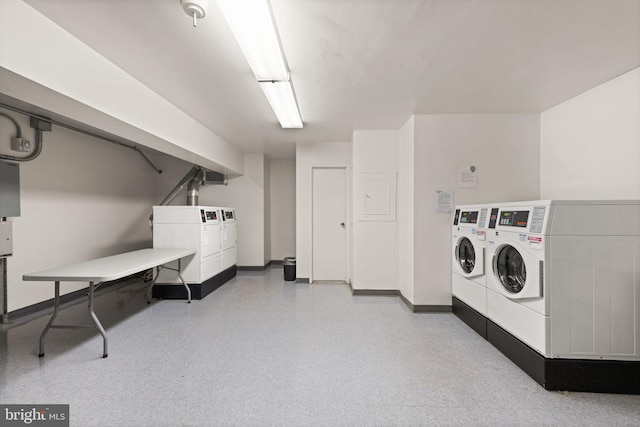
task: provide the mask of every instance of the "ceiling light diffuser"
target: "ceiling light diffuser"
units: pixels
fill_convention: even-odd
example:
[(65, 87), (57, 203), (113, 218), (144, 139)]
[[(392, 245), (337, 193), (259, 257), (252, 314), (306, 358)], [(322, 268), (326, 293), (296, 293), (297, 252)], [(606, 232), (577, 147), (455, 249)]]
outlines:
[(278, 34), (273, 20), (270, 6), (267, 0), (218, 0), (219, 5), (254, 74), (258, 80), (288, 80), (289, 73), (280, 44)]
[(259, 84), (276, 115), (280, 123), (283, 128), (302, 128), (303, 124), (297, 104), (293, 87), (290, 81), (260, 81)]
[(283, 128), (302, 128), (303, 125), (294, 92), (286, 59), (283, 52), (269, 0), (217, 0), (218, 4), (253, 72)]

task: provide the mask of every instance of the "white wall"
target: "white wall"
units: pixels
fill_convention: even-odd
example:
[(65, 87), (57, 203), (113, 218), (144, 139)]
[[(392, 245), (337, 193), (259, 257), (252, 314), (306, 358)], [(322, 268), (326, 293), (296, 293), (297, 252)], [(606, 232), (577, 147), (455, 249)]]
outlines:
[(202, 205), (235, 207), (238, 221), (237, 248), (238, 253), (237, 266), (265, 266), (265, 161), (263, 154), (244, 154), (244, 167), (245, 175), (237, 177), (230, 178), (227, 186), (219, 185), (205, 186), (201, 187), (199, 203)]
[(403, 296), (410, 301), (414, 301), (414, 201), (415, 183), (414, 156), (415, 120), (413, 115), (399, 131), (398, 154), (398, 277), (398, 287)]
[(312, 261), (312, 201), (311, 172), (313, 166), (346, 166), (348, 176), (350, 176), (351, 152), (351, 144), (347, 142), (325, 142), (327, 143), (296, 144), (296, 255), (297, 259), (296, 272), (298, 278), (310, 278)]
[(546, 111), (541, 114), (541, 197), (547, 199), (640, 199), (640, 67), (631, 71)]
[[(104, 142), (54, 125), (52, 132), (44, 132), (44, 147), (41, 155), (35, 160), (20, 164), (21, 192), (21, 216), (7, 219), (14, 225), (14, 255), (8, 259), (8, 310), (13, 311), (54, 297), (52, 283), (22, 281), (23, 274), (89, 259), (151, 246), (152, 237), (148, 221), (152, 206), (156, 202), (161, 177), (136, 153), (128, 149)], [(15, 135), (14, 125), (3, 117), (0, 121), (0, 153), (16, 156), (20, 154), (9, 151), (10, 136)], [(22, 127), (24, 137), (33, 141), (34, 135), (27, 117), (10, 111), (0, 110), (17, 119)], [(165, 156), (157, 156), (152, 159), (162, 168), (170, 171), (183, 164)], [(88, 286), (87, 284), (63, 283), (62, 294)], [(160, 192), (167, 193), (171, 189), (160, 186)]]
[(0, 50), (0, 93), (147, 146), (193, 163), (234, 174), (242, 173), (242, 153), (214, 133), (126, 73), (21, 0), (1, 0), (0, 5), (0, 40), (4, 41)]
[(394, 290), (398, 289), (398, 221), (364, 221), (358, 219), (358, 210), (360, 209), (361, 195), (358, 190), (359, 180), (359, 174), (364, 172), (379, 173), (391, 173), (396, 174), (398, 170), (398, 130), (385, 130), (383, 131), (357, 131), (353, 132), (352, 163), (353, 182), (352, 189), (352, 209), (353, 215), (352, 234), (351, 284), (354, 289), (377, 289)]
[(267, 265), (272, 259), (271, 248), (272, 244), (271, 223), (271, 164), (269, 160), (265, 158), (263, 163), (264, 167), (263, 173), (264, 173), (263, 185), (264, 203), (264, 217), (263, 219), (264, 223), (263, 227), (264, 231), (263, 252), (263, 265)]
[(271, 241), (271, 259), (275, 260), (282, 261), (284, 257), (296, 255), (296, 164), (295, 160), (271, 160)]
[[(414, 168), (414, 245), (414, 295), (411, 301), (414, 305), (451, 305), (451, 263), (450, 254), (452, 214), (435, 214), (435, 191), (439, 189), (454, 189), (455, 204), (463, 204), (538, 199), (540, 178), (539, 153), (539, 114), (459, 114), (455, 115), (415, 115)], [(471, 189), (456, 188), (458, 167), (467, 164), (476, 165), (478, 178), (477, 188)]]

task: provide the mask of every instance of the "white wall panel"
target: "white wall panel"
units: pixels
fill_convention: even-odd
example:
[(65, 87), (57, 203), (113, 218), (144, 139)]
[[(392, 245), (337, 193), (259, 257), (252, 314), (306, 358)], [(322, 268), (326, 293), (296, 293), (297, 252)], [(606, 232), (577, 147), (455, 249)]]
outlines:
[(284, 257), (296, 255), (296, 166), (295, 160), (271, 160), (271, 259), (281, 261)]
[(414, 189), (415, 185), (414, 174), (414, 136), (415, 120), (413, 115), (400, 130), (399, 134), (398, 175), (398, 251), (399, 257), (398, 262), (399, 274), (398, 272), (399, 290), (408, 301), (414, 301)]
[[(361, 179), (354, 179), (354, 198), (353, 202), (355, 217), (353, 224), (352, 287), (356, 289), (398, 290), (398, 223), (396, 219), (396, 174), (398, 170), (398, 130), (385, 131), (356, 131), (353, 135), (353, 175)], [(371, 215), (366, 214), (366, 202), (363, 198), (366, 185), (372, 182), (381, 183), (381, 186), (390, 185), (389, 189), (379, 188), (381, 195), (387, 198), (371, 206)], [(373, 211), (390, 210), (387, 215), (381, 215), (383, 220), (376, 220)]]
[[(8, 258), (8, 310), (13, 311), (54, 297), (51, 283), (23, 282), (21, 276), (26, 273), (151, 246), (152, 236), (148, 221), (153, 205), (157, 203), (157, 186), (164, 195), (171, 189), (163, 186), (163, 177), (152, 170), (138, 154), (128, 149), (104, 142), (54, 125), (52, 132), (44, 132), (44, 147), (41, 155), (35, 160), (20, 165), (22, 216), (8, 219), (13, 222), (14, 256)], [(8, 135), (16, 132), (9, 120), (1, 120), (0, 125), (0, 142), (0, 153), (9, 154)], [(164, 156), (154, 156), (154, 160), (167, 171), (180, 170), (184, 166), (183, 162)], [(19, 121), (24, 137), (33, 140), (33, 133), (26, 116), (3, 110)], [(87, 284), (63, 283), (61, 292), (66, 293), (83, 288)]]
[[(417, 305), (451, 305), (451, 262), (450, 255), (452, 214), (435, 213), (435, 191), (439, 189), (454, 189), (454, 204), (466, 204), (539, 199), (539, 114), (457, 114), (451, 115), (415, 115), (414, 168), (415, 202), (414, 215), (414, 233), (415, 291), (413, 303)], [(459, 165), (472, 164), (477, 166), (478, 183), (476, 188), (456, 188)]]
[(633, 70), (546, 111), (541, 114), (541, 197), (547, 199), (640, 199), (640, 67)]

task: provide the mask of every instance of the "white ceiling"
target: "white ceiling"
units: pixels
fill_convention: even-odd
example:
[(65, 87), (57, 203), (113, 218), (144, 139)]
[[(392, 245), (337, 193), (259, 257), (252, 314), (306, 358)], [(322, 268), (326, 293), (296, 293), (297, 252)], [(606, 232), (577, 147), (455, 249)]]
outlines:
[(281, 129), (215, 2), (210, 0), (208, 15), (194, 28), (177, 0), (25, 0), (26, 2), (217, 134), (246, 152), (264, 152), (273, 158), (294, 157), (295, 143), (349, 140), (354, 129), (399, 129), (413, 113), (485, 113), (540, 112), (640, 65), (640, 0), (271, 0), (305, 125), (304, 130)]

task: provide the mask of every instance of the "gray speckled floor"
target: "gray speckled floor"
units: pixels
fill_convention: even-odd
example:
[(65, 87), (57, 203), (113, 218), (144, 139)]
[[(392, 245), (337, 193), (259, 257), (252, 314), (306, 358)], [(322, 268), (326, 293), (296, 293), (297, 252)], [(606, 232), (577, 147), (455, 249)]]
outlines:
[[(45, 358), (37, 358), (38, 337), (49, 316), (2, 327), (0, 340), (0, 404), (69, 403), (71, 426), (85, 426), (354, 425), (471, 425), (640, 426), (640, 396), (547, 392), (488, 343), (451, 314), (412, 314), (398, 297), (353, 297), (347, 285), (329, 284), (298, 284), (284, 281), (282, 269), (274, 268), (263, 272), (244, 272), (200, 302), (157, 301), (148, 306), (143, 298), (147, 285), (139, 282), (113, 286), (96, 299), (96, 310), (110, 337), (109, 357), (102, 360), (102, 341), (96, 330), (52, 330), (48, 335)], [(58, 322), (88, 320), (84, 301), (61, 311)]]

